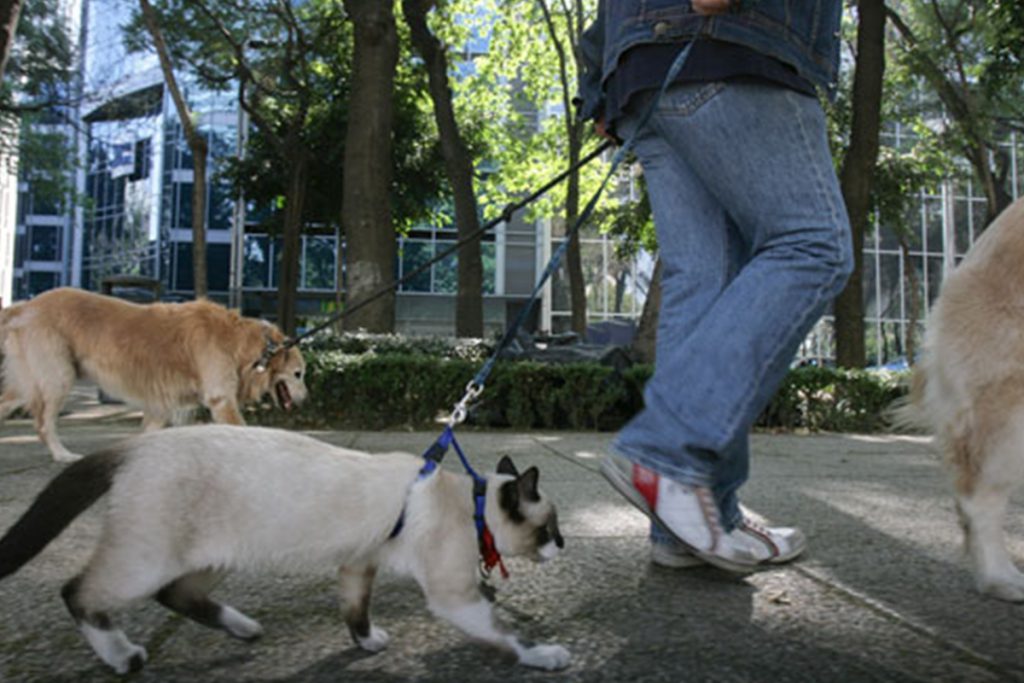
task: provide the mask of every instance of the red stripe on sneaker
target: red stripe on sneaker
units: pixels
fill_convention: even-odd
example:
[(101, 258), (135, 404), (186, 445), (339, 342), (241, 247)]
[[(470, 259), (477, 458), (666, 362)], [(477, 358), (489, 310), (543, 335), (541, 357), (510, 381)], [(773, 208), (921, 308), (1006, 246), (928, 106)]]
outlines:
[(646, 500), (652, 511), (655, 509), (656, 505), (658, 489), (658, 475), (650, 469), (634, 463), (633, 466), (633, 484), (636, 489)]

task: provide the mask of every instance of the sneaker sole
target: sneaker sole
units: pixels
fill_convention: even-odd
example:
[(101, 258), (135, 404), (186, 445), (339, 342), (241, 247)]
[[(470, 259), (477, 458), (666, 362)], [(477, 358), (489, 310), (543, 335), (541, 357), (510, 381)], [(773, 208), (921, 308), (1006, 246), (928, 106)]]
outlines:
[(741, 574), (748, 574), (757, 570), (757, 565), (747, 565), (735, 563), (712, 554), (700, 550), (678, 537), (671, 529), (651, 508), (647, 501), (633, 485), (631, 480), (624, 479), (623, 475), (615, 466), (608, 464), (607, 460), (602, 460), (600, 468), (602, 476), (625, 498), (647, 516), (655, 520), (681, 544), (697, 557), (707, 563), (730, 572)]
[(659, 567), (676, 570), (681, 569), (688, 569), (708, 566), (706, 562), (700, 558), (687, 551), (687, 554), (682, 554), (676, 551), (663, 548), (655, 544), (651, 548), (650, 559), (651, 563)]

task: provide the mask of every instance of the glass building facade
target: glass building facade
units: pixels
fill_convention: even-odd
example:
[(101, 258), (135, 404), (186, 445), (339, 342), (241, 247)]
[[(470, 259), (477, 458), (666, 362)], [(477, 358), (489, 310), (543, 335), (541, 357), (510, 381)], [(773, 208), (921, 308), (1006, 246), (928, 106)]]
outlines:
[[(58, 201), (34, 191), (32, 175), (23, 174), (17, 185), (17, 228), (13, 257), (13, 298), (27, 298), (56, 286), (69, 285), (97, 290), (109, 275), (141, 275), (159, 281), (167, 298), (192, 298), (192, 157), (154, 55), (125, 53), (120, 27), (135, 6), (125, 0), (89, 0), (81, 4), (83, 52), (82, 79), (86, 97), (74, 113), (74, 125), (57, 122), (42, 124), (44, 129), (78, 151), (79, 164), (68, 181), (82, 201)], [(985, 203), (968, 179), (951, 179), (915, 198), (908, 255), (903, 253), (892, 229), (876, 224), (864, 241), (865, 320), (869, 363), (881, 365), (903, 357), (910, 333), (919, 335), (944, 274), (959, 261), (983, 226)], [(185, 81), (182, 87), (209, 146), (206, 199), (208, 281), (211, 297), (229, 302), (235, 262), (242, 298), (233, 302), (249, 314), (273, 316), (280, 269), (280, 240), (260, 229), (253, 205), (241, 212), (221, 169), (239, 150), (239, 132), (244, 129), (234, 91), (208, 93)], [(520, 217), (498, 228), (483, 241), (485, 323), (490, 331), (501, 329), (523, 305), (547, 259), (565, 236), (559, 220), (525, 224)], [(581, 246), (589, 322), (633, 321), (641, 314), (654, 262), (647, 253), (621, 257), (612, 238), (584, 229)], [(454, 254), (405, 283), (398, 294), (396, 327), (400, 332), (452, 333), (458, 266)], [(338, 280), (339, 235), (335, 229), (311, 226), (302, 238), (299, 291), (299, 317), (313, 317), (334, 310)], [(403, 277), (455, 242), (453, 227), (424, 225), (399, 238), (395, 275)], [(571, 327), (568, 285), (562, 269), (547, 290), (534, 325), (544, 331), (561, 332)], [(801, 347), (801, 357), (826, 364), (834, 357), (833, 320), (826, 315)], [(1020, 168), (1023, 141), (1014, 133), (1006, 142), (1014, 197), (1024, 191)], [(899, 148), (912, 139), (900, 125), (888, 125), (883, 133), (883, 144)], [(560, 115), (557, 104), (545, 116)], [(472, 52), (487, 50), (479, 40)]]
[[(863, 254), (864, 260), (865, 343), (868, 365), (902, 367), (908, 348), (908, 336), (912, 333), (919, 349), (929, 309), (939, 294), (943, 277), (960, 262), (985, 226), (987, 203), (982, 193), (974, 184), (970, 170), (964, 161), (959, 176), (945, 180), (936, 187), (920, 191), (910, 204), (906, 224), (909, 232), (903, 240), (908, 248), (904, 254), (898, 234), (891, 226), (875, 223), (865, 237)], [(824, 316), (800, 348), (802, 360), (827, 363), (834, 359), (833, 317)], [(1024, 193), (1024, 137), (1012, 132), (1001, 145), (1009, 158), (1008, 189), (1015, 199)], [(884, 127), (881, 137), (883, 145), (903, 150), (912, 141), (914, 134), (897, 122)]]

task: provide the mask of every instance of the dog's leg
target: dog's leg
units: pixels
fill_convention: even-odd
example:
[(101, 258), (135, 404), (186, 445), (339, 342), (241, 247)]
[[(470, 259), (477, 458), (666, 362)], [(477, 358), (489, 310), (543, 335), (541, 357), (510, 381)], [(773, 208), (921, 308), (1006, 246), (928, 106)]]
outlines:
[(376, 572), (376, 566), (358, 565), (360, 566), (343, 566), (338, 570), (339, 590), (342, 606), (343, 616), (353, 638), (362, 649), (372, 652), (378, 652), (384, 649), (389, 641), (389, 635), (382, 629), (370, 623), (369, 610), (372, 585)]
[[(970, 442), (966, 447), (974, 454), (973, 462), (977, 470), (973, 475), (962, 471), (958, 484), (957, 503), (964, 529), (966, 544), (978, 590), (983, 593), (1004, 600), (1018, 602), (1024, 601), (1024, 575), (1015, 566), (1006, 547), (1003, 526), (1009, 497), (1024, 476), (1024, 424), (1018, 426), (1011, 421), (1001, 429), (979, 430), (983, 443)], [(961, 470), (968, 466), (961, 463)]]
[(210, 571), (202, 571), (185, 575), (173, 581), (160, 590), (155, 597), (162, 605), (207, 627), (224, 630), (229, 634), (242, 640), (253, 640), (262, 635), (263, 629), (259, 623), (231, 607), (217, 602), (208, 597), (208, 593), (222, 578), (221, 573)]
[[(548, 670), (562, 669), (568, 666), (571, 656), (565, 648), (556, 644), (526, 646), (514, 635), (501, 629), (495, 622), (491, 603), (479, 595), (479, 589), (475, 585), (466, 590), (439, 596), (428, 591), (428, 603), (432, 612), (448, 621), (475, 639), (515, 654), (521, 665)], [(470, 594), (475, 597), (467, 599)]]
[(218, 423), (238, 425), (244, 425), (245, 422), (238, 408), (237, 403), (234, 399), (224, 396), (214, 396), (206, 398), (204, 402), (210, 411), (213, 421)]
[(20, 394), (29, 398), (29, 408), (33, 415), (37, 432), (40, 438), (50, 451), (54, 460), (58, 462), (71, 462), (82, 458), (67, 449), (57, 437), (57, 423), (59, 412), (72, 388), (76, 378), (76, 372), (68, 347), (59, 339), (45, 337), (30, 344), (26, 343), (21, 346), (21, 361), (18, 365), (12, 384)]
[(1010, 492), (1005, 486), (994, 486), (978, 484), (970, 495), (957, 495), (957, 505), (963, 519), (967, 547), (978, 591), (1003, 600), (1018, 602), (1024, 601), (1024, 576), (1015, 566), (1006, 548), (1003, 530), (1003, 525)]
[(69, 390), (70, 386), (65, 390), (59, 390), (55, 387), (42, 389), (45, 393), (37, 400), (33, 402), (33, 408), (35, 427), (40, 438), (49, 449), (54, 461), (64, 463), (78, 461), (82, 456), (69, 451), (58, 438), (56, 428), (60, 409)]
[(225, 369), (233, 368), (234, 364), (229, 357), (214, 353), (205, 358), (199, 367), (200, 385), (200, 401), (210, 411), (212, 420), (217, 423), (225, 424), (244, 425), (245, 423), (238, 406), (238, 378)]
[(100, 659), (110, 666), (119, 674), (123, 674), (141, 669), (147, 658), (146, 650), (128, 640), (124, 632), (114, 626), (107, 610), (88, 608), (83, 601), (82, 588), (83, 576), (79, 576), (67, 583), (61, 592), (66, 605), (84, 637)]

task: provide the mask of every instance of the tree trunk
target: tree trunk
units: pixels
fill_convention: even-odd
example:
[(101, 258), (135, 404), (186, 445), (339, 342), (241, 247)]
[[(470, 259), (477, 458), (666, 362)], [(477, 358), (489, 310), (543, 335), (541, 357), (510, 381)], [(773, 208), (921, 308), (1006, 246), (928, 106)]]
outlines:
[(207, 144), (205, 138), (193, 129), (188, 136), (189, 146), (193, 156), (192, 219), (193, 284), (196, 299), (206, 298), (208, 291), (208, 282), (206, 224), (206, 196)]
[(207, 294), (206, 237), (206, 166), (208, 147), (205, 139), (196, 129), (186, 102), (178, 86), (164, 38), (159, 26), (158, 16), (148, 0), (140, 0), (140, 6), (145, 24), (152, 38), (157, 52), (165, 82), (174, 102), (188, 144), (193, 157), (192, 225), (193, 241), (193, 279), (195, 298), (205, 298)]
[[(587, 322), (587, 304), (579, 234), (579, 230), (572, 234), (566, 255), (566, 261), (571, 297), (571, 322), (573, 331), (583, 340), (586, 334)], [(579, 211), (580, 189), (580, 174), (577, 169), (568, 178), (566, 201), (566, 230), (570, 230), (576, 223)], [(581, 141), (575, 125), (570, 127), (574, 129), (570, 134), (568, 147), (569, 153), (569, 166), (576, 166), (580, 157)]]
[(858, 368), (866, 365), (863, 290), (863, 254), (864, 234), (868, 227), (874, 171), (878, 156), (881, 115), (882, 82), (885, 68), (884, 49), (885, 6), (883, 0), (858, 0), (858, 17), (857, 52), (852, 101), (851, 141), (841, 169), (840, 180), (852, 232), (854, 270), (847, 285), (835, 301), (836, 364), (841, 367)]
[(1005, 187), (1005, 178), (1001, 181), (994, 172), (989, 162), (992, 154), (988, 144), (982, 141), (971, 139), (965, 153), (973, 168), (986, 198), (986, 227), (1011, 203), (1012, 199)]
[(15, 41), (16, 31), (22, 5), (22, 0), (1, 0), (0, 5), (0, 81), (3, 78), (9, 55)]
[[(569, 161), (570, 167), (574, 167), (579, 160), (583, 134), (583, 123), (576, 120), (571, 94), (576, 85), (569, 73), (569, 55), (558, 33), (552, 12), (545, 0), (538, 0), (538, 7), (542, 11), (549, 37), (557, 55)], [(587, 325), (587, 303), (582, 267), (581, 251), (578, 233), (573, 233), (567, 248), (565, 265), (569, 280), (572, 329), (583, 339)], [(579, 74), (581, 58), (576, 48), (579, 44), (584, 12), (582, 2), (577, 0), (571, 5), (563, 1), (560, 6), (569, 32), (568, 42), (573, 49), (572, 58)], [(571, 230), (576, 221), (579, 211), (580, 175), (578, 170), (574, 170), (568, 177), (565, 204), (566, 231)]]
[(308, 155), (304, 149), (296, 151), (289, 164), (290, 170), (283, 219), (283, 247), (278, 292), (277, 321), (283, 332), (288, 335), (294, 335), (296, 330), (296, 305), (300, 271), (301, 251), (301, 237), (303, 226), (303, 213), (308, 175)]
[[(440, 137), (441, 149), (453, 195), (458, 238), (461, 240), (477, 232), (480, 226), (473, 181), (473, 161), (459, 130), (453, 107), (446, 53), (440, 42), (430, 31), (426, 19), (428, 13), (436, 5), (436, 0), (403, 0), (403, 12), (410, 29), (413, 44), (424, 60), (429, 79), (429, 87)], [(456, 301), (455, 332), (458, 337), (483, 337), (483, 268), (479, 238), (464, 245), (458, 252), (458, 290)]]
[[(391, 135), (393, 112), (392, 92), (398, 56), (398, 41), (392, 2), (377, 0), (344, 0), (344, 6), (354, 25), (353, 69), (344, 164), (342, 221), (346, 241), (345, 258), (346, 304), (352, 306), (395, 279), (396, 237), (391, 218), (389, 191), (392, 174)], [(364, 328), (372, 332), (390, 332), (394, 330), (395, 314), (395, 296), (393, 291), (361, 309), (345, 320), (349, 329)], [(339, 274), (342, 269), (339, 249)]]
[(643, 363), (654, 364), (656, 357), (656, 345), (657, 331), (662, 294), (661, 282), (662, 278), (662, 264), (660, 257), (656, 262), (646, 298), (633, 342), (631, 346), (631, 355), (635, 361)]

